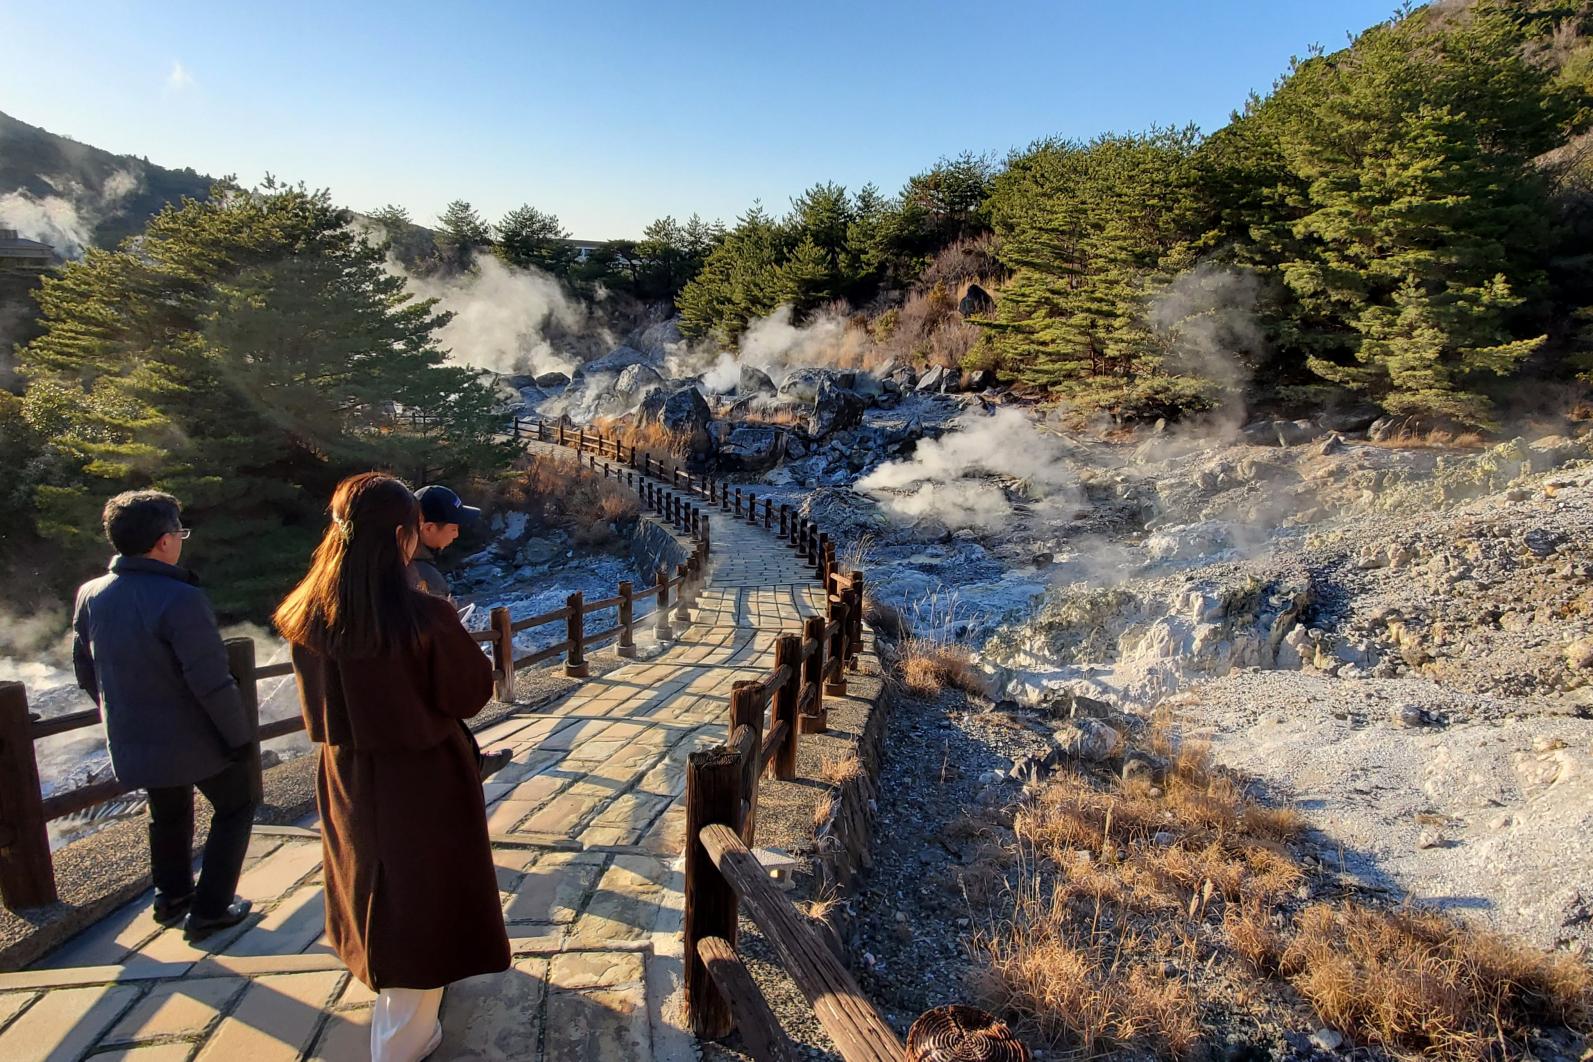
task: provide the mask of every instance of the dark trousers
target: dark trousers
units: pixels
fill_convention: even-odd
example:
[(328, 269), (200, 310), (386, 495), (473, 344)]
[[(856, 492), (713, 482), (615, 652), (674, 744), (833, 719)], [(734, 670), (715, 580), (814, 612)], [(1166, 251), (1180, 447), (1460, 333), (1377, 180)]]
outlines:
[[(232, 902), (249, 842), (254, 809), (246, 762), (234, 762), (217, 774), (191, 785), (148, 789), (150, 818), (149, 837), (153, 880), (158, 895), (173, 900), (193, 895), (192, 912), (202, 918), (220, 917)], [(196, 890), (194, 883), (191, 857), (194, 829), (194, 790), (196, 786), (213, 808), (213, 814)]]

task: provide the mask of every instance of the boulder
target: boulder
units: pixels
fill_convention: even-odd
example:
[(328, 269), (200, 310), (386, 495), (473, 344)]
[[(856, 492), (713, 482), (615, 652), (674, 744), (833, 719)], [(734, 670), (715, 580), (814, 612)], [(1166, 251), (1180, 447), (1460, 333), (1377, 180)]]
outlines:
[(914, 389), (921, 393), (943, 393), (947, 388), (948, 371), (943, 367), (935, 366), (926, 371), (917, 381)]
[(1292, 446), (1307, 443), (1326, 434), (1328, 429), (1312, 421), (1303, 420), (1272, 420), (1255, 422), (1242, 428), (1240, 433), (1243, 441), (1251, 445), (1268, 446)]
[(751, 396), (761, 394), (772, 394), (776, 392), (776, 387), (770, 376), (760, 369), (750, 365), (741, 364), (736, 392), (738, 396)]
[(779, 394), (803, 403), (815, 401), (821, 384), (828, 381), (843, 389), (851, 389), (856, 383), (856, 373), (824, 368), (810, 367), (795, 370), (786, 376), (778, 388)]
[(832, 380), (826, 379), (818, 388), (808, 426), (809, 434), (819, 439), (837, 431), (853, 427), (861, 423), (865, 407), (864, 400), (851, 390), (840, 387)]
[(576, 367), (572, 375), (572, 381), (589, 376), (608, 374), (618, 374), (632, 365), (644, 365), (653, 366), (661, 363), (661, 358), (627, 346), (620, 346), (607, 354)]
[(996, 386), (998, 382), (997, 376), (994, 370), (986, 369), (979, 369), (967, 374), (964, 383), (964, 390), (973, 391), (983, 391)]
[(637, 418), (640, 423), (653, 423), (659, 421), (668, 393), (662, 388), (656, 388), (648, 391), (639, 404), (637, 410)]
[(737, 471), (748, 472), (760, 472), (772, 467), (778, 462), (781, 451), (780, 432), (774, 428), (752, 425), (743, 425), (732, 428), (720, 443), (718, 456), (722, 464)]
[(1105, 718), (1112, 714), (1113, 708), (1108, 702), (1077, 693), (1073, 690), (1064, 688), (1048, 689), (1035, 704), (1038, 711), (1059, 719), (1085, 718)]
[(677, 320), (673, 318), (648, 326), (626, 337), (627, 345), (656, 358), (662, 358), (673, 348), (681, 344), (683, 339)]
[(809, 455), (810, 449), (808, 443), (796, 434), (787, 434), (784, 445), (786, 457), (793, 460), (801, 459)]
[(1053, 738), (1059, 750), (1067, 756), (1092, 762), (1100, 762), (1112, 758), (1122, 745), (1122, 737), (1117, 729), (1097, 719), (1089, 718), (1077, 718), (1066, 722), (1054, 730)]
[(533, 537), (522, 543), (514, 555), (515, 564), (524, 565), (540, 565), (549, 563), (563, 555), (565, 550), (557, 543), (545, 538)]
[(646, 388), (663, 386), (664, 378), (650, 365), (638, 363), (630, 365), (621, 371), (612, 388), (612, 392), (627, 402), (639, 398)]
[(1381, 411), (1375, 406), (1361, 405), (1326, 412), (1318, 415), (1317, 423), (1330, 432), (1349, 433), (1364, 432), (1382, 416)]
[(707, 450), (710, 437), (708, 427), (712, 420), (711, 411), (701, 393), (694, 387), (687, 386), (670, 393), (664, 400), (659, 410), (658, 423), (669, 432), (690, 437), (693, 451), (702, 452)]
[(550, 371), (536, 375), (534, 379), (535, 385), (540, 388), (548, 389), (566, 387), (571, 381), (571, 377), (566, 373), (559, 371)]
[(534, 375), (522, 374), (507, 374), (498, 378), (498, 382), (516, 391), (537, 385), (537, 379)]
[(959, 301), (958, 311), (961, 316), (965, 317), (986, 315), (995, 309), (996, 301), (989, 293), (978, 284), (971, 284)]

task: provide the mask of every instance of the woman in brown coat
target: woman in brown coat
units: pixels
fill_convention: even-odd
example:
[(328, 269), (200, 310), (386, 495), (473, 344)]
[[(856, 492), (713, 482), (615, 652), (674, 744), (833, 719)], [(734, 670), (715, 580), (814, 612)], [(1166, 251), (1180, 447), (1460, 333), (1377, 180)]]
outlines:
[(491, 666), (448, 602), (409, 588), (404, 569), (418, 542), (419, 507), (406, 485), (392, 477), (367, 472), (339, 483), (331, 503), (332, 520), (305, 578), (278, 607), (274, 622), (289, 641), (308, 734), (321, 745), (317, 790), (322, 829), (328, 938), (356, 977), (379, 993), (372, 1023), (373, 1062), (414, 1062), (436, 1049), (442, 1033), (437, 1017), (444, 985), (463, 978), (507, 969), (509, 957), (477, 768), (459, 720), (476, 714), (491, 696)]

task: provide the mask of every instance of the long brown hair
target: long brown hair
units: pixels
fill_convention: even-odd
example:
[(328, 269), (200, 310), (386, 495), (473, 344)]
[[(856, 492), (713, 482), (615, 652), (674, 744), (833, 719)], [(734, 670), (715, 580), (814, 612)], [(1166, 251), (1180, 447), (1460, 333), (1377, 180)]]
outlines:
[(420, 511), (417, 501), (403, 481), (373, 471), (346, 478), (335, 489), (330, 506), (331, 522), (316, 550), (308, 573), (280, 604), (272, 618), (284, 639), (332, 656), (351, 657), (379, 656), (414, 648), (419, 643), (424, 599), (407, 584), (405, 560), (395, 533), (399, 527), (418, 535)]

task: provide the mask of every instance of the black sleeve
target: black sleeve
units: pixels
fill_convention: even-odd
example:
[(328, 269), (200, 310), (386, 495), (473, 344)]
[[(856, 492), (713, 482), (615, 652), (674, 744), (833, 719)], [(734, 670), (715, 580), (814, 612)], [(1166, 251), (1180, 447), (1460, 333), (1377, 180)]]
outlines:
[(100, 694), (89, 640), (87, 610), (83, 596), (80, 594), (74, 608), (72, 656), (77, 685), (84, 690), (96, 704), (100, 704)]
[(226, 650), (213, 614), (204, 594), (197, 592), (183, 594), (167, 611), (165, 617), (166, 633), (189, 689), (204, 708), (227, 745), (234, 748), (251, 743), (256, 736), (250, 731), (237, 686), (230, 672)]

